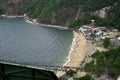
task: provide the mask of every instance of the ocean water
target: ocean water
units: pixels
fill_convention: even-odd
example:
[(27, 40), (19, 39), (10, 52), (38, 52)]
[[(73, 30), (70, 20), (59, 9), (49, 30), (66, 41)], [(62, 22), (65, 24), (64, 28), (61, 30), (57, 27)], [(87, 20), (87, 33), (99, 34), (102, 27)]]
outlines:
[(7, 18), (0, 18), (0, 59), (1, 61), (14, 62), (18, 64), (23, 64), (34, 65), (42, 65), (40, 64), (47, 65), (51, 65), (55, 66), (57, 65), (61, 66), (62, 65), (66, 62), (67, 58), (67, 57), (69, 53), (73, 38), (73, 32), (70, 30), (63, 30), (52, 28), (45, 27), (36, 25), (36, 24), (27, 23), (24, 19), (25, 18), (13, 18), (15, 19)]

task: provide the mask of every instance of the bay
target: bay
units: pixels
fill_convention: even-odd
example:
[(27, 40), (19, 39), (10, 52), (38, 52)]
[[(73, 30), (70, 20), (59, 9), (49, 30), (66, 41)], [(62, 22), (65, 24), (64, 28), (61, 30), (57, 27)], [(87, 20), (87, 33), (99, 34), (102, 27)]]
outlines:
[(61, 66), (62, 65), (66, 62), (67, 58), (67, 57), (69, 53), (73, 38), (73, 32), (70, 30), (63, 30), (52, 28), (41, 26), (39, 26), (35, 24), (27, 23), (24, 18), (0, 18), (0, 60), (8, 61), (17, 63), (33, 65), (42, 65), (40, 64), (49, 65), (47, 64), (55, 66), (57, 65)]

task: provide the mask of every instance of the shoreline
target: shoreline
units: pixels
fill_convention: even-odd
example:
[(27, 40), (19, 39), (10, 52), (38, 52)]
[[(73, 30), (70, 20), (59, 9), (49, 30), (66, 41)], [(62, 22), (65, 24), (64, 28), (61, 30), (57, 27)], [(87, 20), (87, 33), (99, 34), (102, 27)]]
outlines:
[[(26, 14), (22, 15), (10, 16), (8, 16), (4, 14), (2, 15), (0, 15), (0, 17), (13, 18), (23, 18), (21, 17), (26, 18), (26, 17), (28, 18), (24, 20), (29, 20), (31, 23), (34, 22), (32, 23), (43, 27), (48, 27), (55, 28), (63, 30), (66, 29), (70, 29), (68, 27), (56, 25), (46, 24), (40, 23), (36, 20), (38, 19), (33, 19), (28, 17)], [(28, 21), (28, 23), (29, 23), (29, 22)]]
[(67, 59), (65, 63), (64, 62), (63, 66), (67, 66), (67, 65), (71, 60), (71, 55), (75, 47), (78, 34), (77, 32), (73, 31), (73, 38), (72, 42), (69, 53), (67, 57)]
[(0, 16), (0, 17), (4, 17), (11, 18), (21, 18), (25, 16), (23, 15), (19, 15), (13, 16), (1, 15)]
[[(69, 62), (70, 64), (72, 53), (73, 55), (72, 51), (73, 52), (76, 45), (76, 42), (78, 34), (77, 32), (73, 31), (73, 38), (71, 46), (67, 57), (65, 58), (67, 58), (65, 62), (65, 64), (64, 62), (61, 66), (64, 68), (66, 66), (68, 66)], [(63, 75), (66, 74), (64, 71), (58, 71), (55, 73), (58, 78), (59, 78)]]
[[(64, 67), (70, 67), (66, 70), (71, 70), (69, 69), (75, 70), (75, 68), (79, 68), (82, 62), (86, 56), (89, 50), (91, 45), (89, 45), (84, 35), (79, 31), (78, 32), (74, 32), (74, 36), (73, 41), (71, 46), (71, 50), (70, 51), (67, 59), (69, 59), (65, 62), (67, 63), (64, 63), (63, 68), (64, 69)], [(60, 77), (66, 74), (64, 70), (63, 71), (57, 71), (56, 75), (58, 76), (56, 77)]]
[(84, 35), (79, 31), (77, 33), (77, 37), (76, 35), (75, 40), (73, 50), (71, 50), (70, 60), (68, 64), (65, 66), (70, 67), (72, 68), (73, 67), (80, 67), (80, 65), (84, 59), (87, 54), (89, 49), (90, 49), (90, 46), (87, 41)]
[[(88, 48), (89, 50), (89, 45), (85, 42), (88, 40), (86, 40), (84, 35), (79, 31), (77, 32), (73, 31), (73, 38), (69, 53), (68, 52), (68, 56), (65, 58), (67, 58), (65, 62), (66, 63), (64, 63), (60, 66), (64, 66), (63, 67), (65, 66), (70, 67), (79, 67), (85, 57), (87, 53)], [(27, 16), (28, 15), (24, 16), (26, 15), (18, 16), (8, 16), (2, 15), (2, 17), (13, 18), (17, 18), (22, 17), (26, 19), (24, 20), (29, 22), (28, 23), (30, 22), (34, 24), (39, 25), (43, 27), (45, 26), (46, 27), (56, 28), (61, 29), (69, 29), (69, 28), (61, 26), (55, 25), (46, 24), (38, 23), (37, 19), (26, 18)], [(64, 73), (62, 71), (62, 73), (59, 71), (57, 71), (56, 75), (61, 75)], [(57, 76), (59, 77), (61, 76)]]
[(67, 27), (57, 25), (53, 25), (40, 23), (36, 20), (38, 19), (30, 19), (29, 17), (28, 21), (29, 20), (36, 24), (40, 26), (41, 26), (45, 27), (43, 26), (48, 27), (61, 29), (70, 29)]

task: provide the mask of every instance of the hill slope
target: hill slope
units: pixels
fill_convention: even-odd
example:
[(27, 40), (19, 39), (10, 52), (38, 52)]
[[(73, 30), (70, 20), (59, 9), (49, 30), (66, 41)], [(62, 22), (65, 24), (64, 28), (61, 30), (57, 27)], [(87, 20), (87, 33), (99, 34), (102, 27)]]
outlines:
[[(22, 14), (27, 13), (29, 17), (33, 18), (38, 19), (39, 22), (47, 24), (52, 24), (64, 26), (70, 26), (71, 23), (72, 27), (76, 26), (80, 26), (80, 24), (84, 24), (87, 22), (88, 23), (91, 21), (89, 20), (95, 17), (92, 16), (99, 16), (100, 20), (104, 19), (103, 18), (107, 19), (107, 23), (111, 26), (120, 26), (119, 19), (120, 18), (119, 14), (120, 14), (119, 8), (120, 10), (120, 1), (118, 0), (0, 0), (0, 14), (13, 15), (24, 15)], [(87, 18), (89, 21), (85, 21), (83, 20)], [(110, 21), (112, 17), (112, 21), (110, 23), (109, 19)], [(114, 21), (118, 20), (117, 22)], [(102, 26), (101, 23), (100, 25)], [(79, 21), (77, 21), (78, 19)], [(81, 21), (82, 19), (83, 21)], [(80, 21), (80, 23), (78, 22)]]

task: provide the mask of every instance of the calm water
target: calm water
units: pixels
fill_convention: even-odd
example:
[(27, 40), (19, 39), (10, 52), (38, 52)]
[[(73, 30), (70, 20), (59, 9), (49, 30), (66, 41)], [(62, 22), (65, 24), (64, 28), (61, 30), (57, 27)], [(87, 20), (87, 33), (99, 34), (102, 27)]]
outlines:
[(18, 18), (12, 19), (4, 18), (0, 18), (0, 60), (10, 61), (14, 61), (17, 63), (40, 64), (44, 64), (59, 65), (64, 64), (66, 60), (69, 52), (72, 41), (73, 35), (72, 31), (68, 30), (62, 30), (50, 28), (38, 26), (34, 24), (27, 23), (23, 18)]

